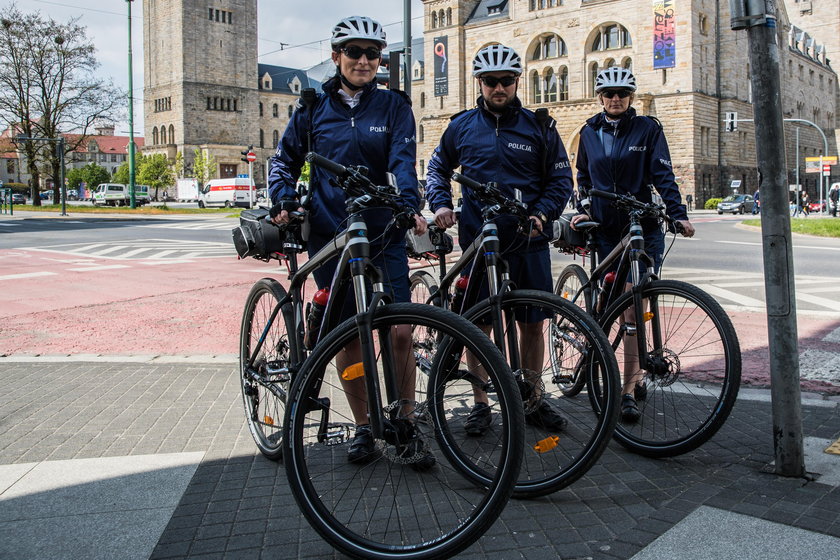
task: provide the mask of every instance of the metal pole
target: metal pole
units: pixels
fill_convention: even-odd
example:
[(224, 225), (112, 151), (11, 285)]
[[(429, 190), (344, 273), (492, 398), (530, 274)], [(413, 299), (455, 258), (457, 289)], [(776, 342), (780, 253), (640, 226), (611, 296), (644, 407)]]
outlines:
[(131, 16), (131, 4), (134, 0), (126, 0), (128, 5), (128, 69), (129, 73), (128, 80), (128, 102), (129, 142), (128, 150), (129, 162), (129, 181), (130, 209), (136, 209), (135, 183), (135, 152), (134, 139), (133, 116), (133, 65), (132, 61)]
[(61, 216), (67, 216), (66, 207), (66, 201), (67, 197), (65, 179), (65, 161), (64, 138), (60, 136), (57, 143), (58, 154), (60, 163), (59, 170), (59, 177), (61, 192)]
[(249, 166), (249, 207), (253, 210), (255, 199), (255, 186), (253, 174), (253, 162), (249, 160), (248, 164)]
[[(783, 119), (787, 122), (796, 122), (809, 125), (813, 127), (821, 134), (824, 144), (824, 150), (820, 157), (820, 174), (819, 178), (820, 190), (820, 198), (824, 200), (823, 196), (824, 194), (823, 190), (822, 169), (822, 159), (824, 156), (828, 156), (828, 145), (827, 138), (823, 130), (817, 125), (814, 122), (803, 119)], [(828, 186), (828, 177), (826, 177), (825, 183), (826, 193)]]
[[(778, 475), (802, 477), (805, 473), (802, 422), (794, 273), (786, 180), (783, 117), (781, 102), (779, 46), (776, 42), (776, 8), (774, 0), (765, 0), (759, 14), (744, 26), (748, 31), (751, 81), (753, 85), (758, 168), (762, 174), (762, 216), (761, 220), (768, 324), (768, 347), (770, 351), (770, 367), (775, 468)], [(736, 5), (732, 3), (744, 13), (744, 4)]]
[(800, 134), (799, 127), (796, 127), (795, 160), (795, 205), (794, 214), (798, 216), (799, 215), (800, 197), (801, 195), (799, 157), (799, 146)]
[(404, 0), (404, 70), (404, 90), (410, 99), (411, 93), (411, 78), (412, 80), (411, 70), (411, 0)]

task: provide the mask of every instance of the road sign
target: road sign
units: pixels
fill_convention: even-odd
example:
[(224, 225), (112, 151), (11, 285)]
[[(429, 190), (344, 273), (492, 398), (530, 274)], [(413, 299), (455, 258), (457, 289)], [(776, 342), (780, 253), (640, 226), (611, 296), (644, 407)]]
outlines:
[(823, 175), (824, 176), (830, 176), (831, 174), (831, 165), (825, 164), (822, 169)]
[(736, 190), (740, 188), (741, 184), (741, 180), (732, 180), (730, 186), (733, 190)]
[(251, 163), (255, 162), (257, 158), (256, 159), (256, 154), (253, 152), (249, 151), (246, 156), (246, 159)]
[(818, 156), (812, 157), (805, 157), (805, 173), (818, 173), (821, 171), (820, 164), (825, 165), (838, 165), (838, 156), (822, 156), (822, 159)]

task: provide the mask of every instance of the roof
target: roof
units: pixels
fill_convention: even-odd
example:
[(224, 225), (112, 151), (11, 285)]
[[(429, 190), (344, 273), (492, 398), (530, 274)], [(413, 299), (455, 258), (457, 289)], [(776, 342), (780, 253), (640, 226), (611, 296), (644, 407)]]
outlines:
[(476, 6), (466, 23), (471, 23), (482, 22), (495, 19), (509, 16), (509, 4), (508, 0), (481, 0)]
[[(97, 146), (97, 151), (103, 153), (128, 154), (129, 136), (105, 135), (88, 135), (85, 141), (81, 143), (75, 152), (80, 153), (87, 153), (91, 142), (95, 142)], [(81, 135), (75, 134), (64, 134), (65, 139), (70, 142), (76, 142)], [(144, 147), (144, 138), (135, 136), (134, 141), (135, 145), (138, 149)]]
[(267, 74), (271, 77), (271, 92), (293, 95), (299, 94), (292, 91), (291, 84), (296, 76), (301, 84), (301, 88), (308, 88), (306, 87), (318, 88), (320, 84), (318, 80), (314, 80), (303, 70), (287, 67), (259, 63), (258, 66), (258, 85), (259, 89), (263, 89), (262, 84), (263, 77)]

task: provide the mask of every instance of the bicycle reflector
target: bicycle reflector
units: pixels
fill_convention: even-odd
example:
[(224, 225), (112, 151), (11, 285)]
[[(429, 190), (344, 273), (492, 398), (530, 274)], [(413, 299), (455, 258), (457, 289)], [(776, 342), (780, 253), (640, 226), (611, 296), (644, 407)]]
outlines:
[(348, 381), (359, 378), (364, 376), (364, 367), (362, 362), (358, 362), (350, 366), (345, 369), (341, 376), (343, 380)]
[(541, 454), (549, 451), (555, 448), (558, 445), (560, 437), (552, 435), (544, 439), (537, 442), (533, 447), (536, 452)]

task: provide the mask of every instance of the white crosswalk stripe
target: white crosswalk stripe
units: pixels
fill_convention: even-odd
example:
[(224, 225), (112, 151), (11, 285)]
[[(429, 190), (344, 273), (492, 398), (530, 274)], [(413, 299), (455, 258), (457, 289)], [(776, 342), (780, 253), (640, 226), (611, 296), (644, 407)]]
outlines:
[(125, 240), (108, 242), (65, 244), (26, 249), (32, 251), (68, 253), (112, 260), (163, 260), (161, 261), (200, 259), (222, 257), (233, 257), (235, 253), (230, 243), (194, 241), (183, 241), (164, 239), (146, 239), (137, 241)]
[(162, 223), (158, 223), (143, 225), (138, 227), (149, 228), (176, 229), (181, 230), (231, 230), (238, 225), (238, 220), (227, 219), (221, 220), (182, 221)]

